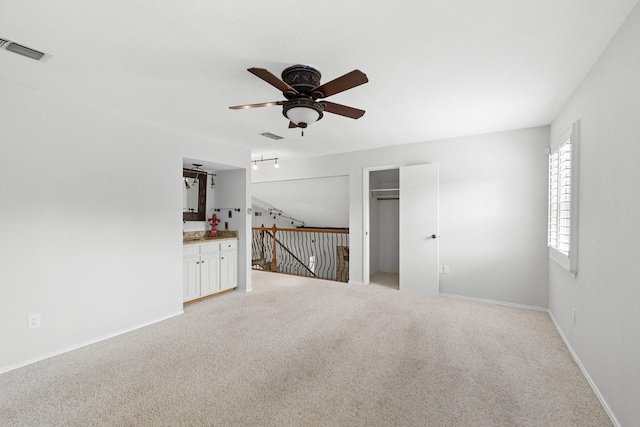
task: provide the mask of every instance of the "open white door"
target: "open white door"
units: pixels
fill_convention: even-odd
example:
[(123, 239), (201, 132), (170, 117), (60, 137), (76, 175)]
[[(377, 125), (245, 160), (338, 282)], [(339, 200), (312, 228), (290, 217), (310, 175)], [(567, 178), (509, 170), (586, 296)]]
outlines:
[(438, 269), (439, 259), (439, 228), (439, 164), (425, 164), (420, 165), (400, 167), (399, 236), (399, 290), (404, 291), (417, 292), (432, 295), (439, 295), (439, 273)]

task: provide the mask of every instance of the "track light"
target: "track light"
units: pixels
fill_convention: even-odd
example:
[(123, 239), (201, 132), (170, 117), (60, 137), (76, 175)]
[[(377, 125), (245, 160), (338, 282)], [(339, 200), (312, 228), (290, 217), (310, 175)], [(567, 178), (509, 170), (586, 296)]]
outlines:
[[(202, 169), (202, 164), (193, 164), (194, 167), (188, 169), (183, 167), (183, 174), (186, 190), (195, 187), (199, 187), (201, 179), (205, 181), (201, 182), (206, 185), (207, 176), (211, 176), (211, 188), (215, 188), (215, 182), (214, 178), (217, 174), (208, 172)], [(189, 177), (193, 176), (193, 180), (191, 184), (189, 184), (188, 178), (184, 175), (188, 175)]]
[(272, 158), (264, 159), (261, 155), (261, 158), (257, 160), (253, 160), (252, 163), (253, 163), (252, 168), (255, 170), (259, 169), (258, 168), (258, 163), (261, 162), (270, 161), (274, 161), (274, 166), (275, 168), (279, 168), (279, 158)]

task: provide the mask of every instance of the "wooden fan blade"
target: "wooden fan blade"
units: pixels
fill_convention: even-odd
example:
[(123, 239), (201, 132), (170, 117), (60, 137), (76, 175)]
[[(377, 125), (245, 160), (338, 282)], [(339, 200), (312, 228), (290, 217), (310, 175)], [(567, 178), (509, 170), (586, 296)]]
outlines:
[(271, 102), (263, 103), (251, 104), (232, 106), (228, 108), (234, 110), (243, 109), (247, 109), (265, 107), (271, 106), (282, 105), (283, 103), (282, 101), (278, 101), (276, 102)]
[(292, 87), (267, 70), (262, 68), (253, 68), (249, 68), (248, 71), (258, 77), (280, 90), (281, 92), (285, 93), (289, 92), (295, 94), (299, 93)]
[(353, 70), (353, 71), (315, 88), (312, 92), (315, 98), (325, 98), (336, 94), (363, 84), (368, 82), (367, 76), (359, 70)]
[(298, 126), (294, 123), (290, 121), (289, 126), (287, 127), (292, 128), (297, 128)]
[(347, 106), (326, 101), (322, 101), (321, 104), (324, 105), (324, 112), (327, 112), (343, 116), (354, 119), (357, 119), (361, 117), (365, 114), (364, 110), (359, 109)]

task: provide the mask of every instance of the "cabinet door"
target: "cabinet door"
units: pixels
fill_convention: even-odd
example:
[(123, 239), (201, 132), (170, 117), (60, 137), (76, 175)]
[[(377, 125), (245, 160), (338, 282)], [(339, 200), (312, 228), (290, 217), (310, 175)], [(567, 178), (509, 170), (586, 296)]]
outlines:
[(200, 257), (200, 272), (201, 296), (208, 295), (220, 291), (220, 253), (218, 252), (203, 254)]
[(183, 301), (188, 301), (200, 297), (200, 257), (196, 255), (194, 256), (185, 256), (183, 259)]
[(237, 287), (237, 251), (227, 251), (221, 253), (220, 266), (220, 270), (221, 290), (231, 289)]

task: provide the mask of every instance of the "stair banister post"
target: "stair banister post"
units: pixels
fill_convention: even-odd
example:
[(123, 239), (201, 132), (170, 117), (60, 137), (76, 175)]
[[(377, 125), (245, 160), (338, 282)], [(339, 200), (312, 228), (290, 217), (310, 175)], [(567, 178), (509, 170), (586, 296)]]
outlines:
[(277, 263), (276, 258), (277, 260), (276, 252), (277, 248), (276, 241), (276, 234), (277, 228), (275, 223), (274, 222), (272, 229), (273, 233), (273, 237), (272, 260), (271, 270), (272, 272), (276, 272), (277, 267)]
[(260, 255), (260, 259), (264, 259), (264, 233), (265, 235), (264, 228), (264, 224), (261, 225), (260, 236), (261, 248)]

